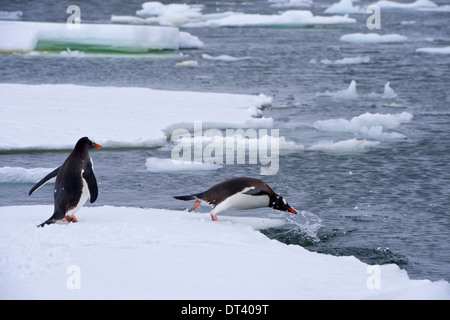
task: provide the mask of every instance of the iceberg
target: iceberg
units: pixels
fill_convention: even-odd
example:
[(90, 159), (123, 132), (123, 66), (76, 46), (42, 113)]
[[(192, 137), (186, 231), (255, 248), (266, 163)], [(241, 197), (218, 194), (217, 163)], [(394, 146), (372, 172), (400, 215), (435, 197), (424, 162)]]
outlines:
[[(218, 222), (211, 221), (208, 213), (188, 213), (180, 202), (180, 211), (160, 209), (104, 206), (86, 206), (77, 215), (79, 222), (75, 224), (56, 224), (43, 228), (36, 228), (37, 224), (47, 218), (54, 208), (50, 205), (0, 207), (0, 288), (1, 299), (105, 299), (195, 299), (244, 300), (318, 299), (450, 299), (450, 285), (447, 281), (413, 280), (395, 264), (379, 265), (369, 265), (351, 256), (335, 256), (308, 251), (299, 245), (288, 245), (268, 238), (257, 230), (280, 226), (287, 222), (282, 213), (278, 218), (222, 216)], [(303, 216), (289, 218), (304, 221)]]
[[(338, 101), (353, 101), (358, 99), (358, 95), (356, 89), (356, 81), (352, 80), (348, 88), (335, 92), (328, 92), (316, 94), (319, 96), (330, 96), (333, 100)], [(322, 60), (322, 63), (324, 63), (324, 60)]]
[(347, 34), (340, 37), (340, 41), (346, 42), (359, 43), (392, 43), (403, 42), (407, 41), (407, 37), (397, 34), (390, 34), (382, 35), (374, 33), (369, 33), (365, 34), (361, 33), (354, 33), (352, 34)]
[(181, 47), (199, 47), (203, 45), (199, 39), (185, 32), (179, 32), (178, 28), (155, 26), (143, 26), (108, 24), (95, 24), (81, 23), (79, 29), (69, 29), (65, 23), (10, 21), (0, 21), (0, 30), (2, 34), (0, 41), (0, 52), (29, 52), (33, 50), (65, 50), (69, 48), (73, 50), (100, 52), (106, 51), (136, 53), (165, 50), (177, 50)]
[(164, 146), (171, 131), (177, 128), (189, 128), (196, 121), (201, 121), (204, 127), (225, 128), (272, 128), (273, 118), (254, 118), (261, 107), (271, 103), (272, 97), (251, 95), (154, 90), (146, 88), (120, 87), (93, 87), (67, 84), (50, 85), (0, 84), (0, 95), (2, 99), (2, 115), (0, 119), (0, 150), (47, 149), (72, 149), (75, 142), (82, 136), (89, 136), (104, 147), (143, 147)]

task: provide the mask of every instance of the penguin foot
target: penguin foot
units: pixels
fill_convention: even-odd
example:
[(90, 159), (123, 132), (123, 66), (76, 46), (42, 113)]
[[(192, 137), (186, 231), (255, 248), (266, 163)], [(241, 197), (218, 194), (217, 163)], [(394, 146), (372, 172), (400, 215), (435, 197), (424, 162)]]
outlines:
[(218, 219), (216, 215), (212, 213), (211, 212), (211, 217), (213, 221), (218, 221)]
[(65, 216), (64, 219), (60, 220), (63, 222), (67, 222), (68, 223), (72, 222), (74, 223), (78, 222), (77, 218), (73, 215), (74, 216)]
[(197, 200), (193, 207), (187, 211), (190, 212), (191, 212), (197, 209), (199, 206), (201, 202), (201, 200)]

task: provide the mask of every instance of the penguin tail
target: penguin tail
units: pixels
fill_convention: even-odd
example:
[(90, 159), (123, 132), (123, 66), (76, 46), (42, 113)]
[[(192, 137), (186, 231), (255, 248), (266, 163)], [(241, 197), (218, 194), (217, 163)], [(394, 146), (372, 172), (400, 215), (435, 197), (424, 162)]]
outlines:
[(180, 196), (176, 196), (174, 197), (175, 199), (187, 201), (192, 200), (196, 200), (196, 202), (192, 208), (187, 211), (190, 212), (191, 212), (196, 210), (199, 206), (202, 200), (199, 196), (201, 195), (199, 194), (194, 194), (196, 195)]
[(198, 195), (196, 193), (195, 195), (179, 196), (174, 196), (175, 199), (187, 201), (192, 200), (196, 200), (198, 199)]

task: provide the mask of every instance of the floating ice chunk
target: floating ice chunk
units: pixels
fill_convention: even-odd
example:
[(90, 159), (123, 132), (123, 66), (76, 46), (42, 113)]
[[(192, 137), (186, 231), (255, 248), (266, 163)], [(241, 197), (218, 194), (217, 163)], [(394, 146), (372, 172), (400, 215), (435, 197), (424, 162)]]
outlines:
[(331, 14), (345, 14), (360, 13), (364, 13), (365, 11), (359, 6), (354, 6), (352, 0), (341, 0), (337, 3), (333, 4), (324, 11), (324, 13)]
[(18, 25), (11, 28), (8, 24), (10, 23), (0, 21), (0, 53), (20, 52), (24, 53), (32, 51), (35, 48), (38, 41), (38, 30), (25, 25)]
[(389, 81), (385, 84), (384, 88), (384, 92), (381, 97), (383, 99), (393, 99), (397, 98), (398, 95), (395, 92), (390, 86), (390, 82)]
[(216, 170), (222, 167), (221, 165), (204, 163), (188, 162), (178, 160), (166, 159), (162, 159), (154, 157), (150, 157), (146, 159), (146, 169), (151, 172), (169, 172), (192, 171), (203, 171)]
[(178, 29), (172, 27), (100, 24), (91, 24), (83, 23), (80, 29), (68, 29), (66, 23), (29, 22), (15, 21), (0, 21), (0, 28), (2, 35), (0, 42), (0, 52), (7, 52), (17, 51), (22, 52), (29, 52), (36, 48), (41, 50), (52, 49), (60, 49), (64, 50), (68, 47), (73, 50), (94, 50), (128, 52), (147, 52), (150, 50), (176, 50), (180, 48), (180, 43), (189, 47), (201, 46), (202, 44), (197, 38), (185, 33), (180, 34)]
[(188, 27), (256, 27), (279, 26), (286, 26), (291, 27), (296, 26), (300, 27), (312, 25), (325, 25), (342, 24), (355, 23), (356, 20), (347, 16), (314, 16), (311, 11), (305, 10), (290, 10), (277, 14), (270, 15), (256, 14), (236, 13), (228, 15), (222, 18), (212, 19), (206, 21), (189, 23), (183, 26)]
[(394, 99), (398, 97), (398, 96), (395, 92), (390, 86), (390, 82), (389, 81), (385, 84), (384, 88), (384, 92), (382, 94), (378, 94), (373, 92), (368, 95), (368, 99)]
[(382, 0), (377, 2), (373, 4), (379, 7), (384, 10), (390, 10), (407, 9), (405, 10), (428, 8), (436, 8), (439, 6), (433, 2), (429, 0), (417, 0), (413, 2), (409, 3), (401, 3), (393, 1)]
[(450, 54), (450, 46), (446, 47), (438, 48), (428, 47), (420, 48), (416, 49), (416, 52), (421, 53), (440, 54)]
[(180, 31), (179, 34), (179, 48), (182, 49), (196, 49), (201, 48), (205, 45), (204, 44), (198, 37), (194, 36), (189, 33)]
[(19, 20), (22, 18), (23, 12), (21, 11), (0, 11), (0, 20)]
[(390, 43), (403, 42), (407, 41), (407, 37), (397, 34), (391, 34), (381, 35), (374, 33), (369, 33), (365, 34), (361, 33), (354, 33), (352, 34), (347, 34), (340, 37), (340, 41), (346, 42), (361, 43)]
[[(44, 177), (56, 168), (35, 168), (11, 167), (7, 166), (0, 168), (0, 183), (36, 183), (40, 181)], [(54, 179), (50, 181), (50, 182), (54, 182)]]
[(198, 62), (195, 60), (187, 60), (180, 62), (175, 65), (177, 67), (196, 67), (198, 66)]
[(307, 148), (307, 150), (314, 151), (321, 151), (333, 153), (350, 153), (366, 151), (371, 148), (376, 146), (381, 142), (377, 141), (370, 141), (364, 140), (350, 139), (348, 140), (340, 141), (335, 143), (331, 141), (326, 141), (320, 142)]
[(390, 130), (397, 128), (404, 123), (408, 123), (413, 118), (412, 114), (405, 112), (398, 114), (377, 114), (367, 113), (354, 117), (350, 120), (342, 119), (317, 120), (313, 125), (313, 127), (320, 131), (326, 132), (345, 133), (352, 133), (375, 139), (381, 139), (402, 138), (406, 137), (404, 135), (396, 132), (384, 132), (385, 129)]
[(208, 60), (214, 60), (231, 62), (245, 60), (251, 59), (251, 58), (247, 56), (243, 57), (235, 57), (227, 55), (213, 56), (206, 54), (202, 54), (202, 58)]
[(286, 7), (310, 7), (313, 5), (313, 1), (311, 0), (269, 0), (270, 3), (273, 3), (269, 6), (274, 7), (279, 7), (277, 8)]
[(370, 57), (366, 56), (359, 56), (355, 57), (348, 57), (336, 60), (334, 62), (328, 59), (321, 60), (321, 63), (331, 65), (347, 65), (356, 64), (367, 63), (370, 61)]
[(204, 6), (202, 5), (198, 5), (178, 4), (174, 3), (170, 4), (163, 4), (159, 2), (144, 2), (142, 5), (142, 9), (136, 12), (137, 15), (143, 17), (157, 17), (168, 22), (173, 23), (178, 25), (194, 19), (198, 19), (202, 16), (201, 12)]
[(356, 100), (358, 99), (358, 95), (356, 91), (356, 82), (352, 79), (351, 83), (347, 89), (342, 90), (335, 92), (337, 93), (332, 94), (332, 99), (340, 101), (349, 101)]

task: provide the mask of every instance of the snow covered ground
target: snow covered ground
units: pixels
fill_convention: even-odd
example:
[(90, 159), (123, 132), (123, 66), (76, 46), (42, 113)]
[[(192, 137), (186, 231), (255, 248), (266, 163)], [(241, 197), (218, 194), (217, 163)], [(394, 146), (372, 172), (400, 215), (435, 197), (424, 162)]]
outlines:
[(270, 240), (256, 229), (282, 225), (285, 219), (244, 218), (219, 216), (220, 222), (213, 222), (207, 213), (203, 214), (169, 210), (120, 207), (84, 207), (77, 215), (79, 222), (75, 224), (58, 224), (37, 228), (37, 224), (48, 218), (52, 211), (52, 206), (0, 207), (0, 299), (7, 299), (364, 299), (450, 299), (450, 284), (444, 281), (410, 280), (407, 274), (395, 265), (370, 266), (352, 257), (340, 257), (310, 252), (300, 246), (283, 244), (275, 240)]

